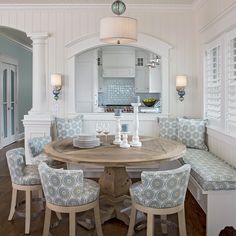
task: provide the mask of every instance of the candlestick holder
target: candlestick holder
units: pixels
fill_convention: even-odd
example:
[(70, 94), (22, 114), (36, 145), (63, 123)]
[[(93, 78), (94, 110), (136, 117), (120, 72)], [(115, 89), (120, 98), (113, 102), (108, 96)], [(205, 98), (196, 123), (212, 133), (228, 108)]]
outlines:
[(122, 141), (120, 145), (121, 148), (129, 148), (130, 146), (128, 142), (128, 133), (130, 132), (121, 132), (122, 136)]
[(138, 107), (141, 106), (141, 103), (131, 103), (132, 106), (134, 110), (134, 133), (132, 137), (132, 141), (131, 141), (130, 145), (134, 147), (141, 147), (142, 145), (142, 144), (139, 140), (139, 124), (138, 111)]
[(114, 139), (113, 144), (121, 144), (122, 140), (121, 142), (121, 126), (120, 121), (122, 117), (120, 116), (115, 116), (116, 122), (116, 128), (115, 141)]

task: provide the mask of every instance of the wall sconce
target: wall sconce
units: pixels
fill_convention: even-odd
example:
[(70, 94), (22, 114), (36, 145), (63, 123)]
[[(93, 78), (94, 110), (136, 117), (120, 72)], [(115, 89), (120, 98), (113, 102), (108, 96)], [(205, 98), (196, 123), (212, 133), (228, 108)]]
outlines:
[(185, 92), (185, 88), (187, 85), (187, 76), (183, 75), (179, 76), (176, 76), (176, 89), (178, 93), (179, 97), (179, 100), (182, 102), (184, 99)]
[(60, 74), (52, 74), (51, 77), (51, 84), (53, 88), (53, 95), (55, 100), (58, 100), (59, 96), (62, 86), (62, 75)]

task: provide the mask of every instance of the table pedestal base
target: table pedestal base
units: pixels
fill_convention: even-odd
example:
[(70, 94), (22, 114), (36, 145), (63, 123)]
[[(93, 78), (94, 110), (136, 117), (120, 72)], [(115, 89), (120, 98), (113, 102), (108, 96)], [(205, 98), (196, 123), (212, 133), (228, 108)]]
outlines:
[(129, 192), (129, 188), (132, 183), (132, 182), (127, 172), (125, 167), (105, 167), (102, 175), (99, 180), (100, 187), (102, 195), (103, 194), (105, 194), (111, 196), (115, 198), (125, 195), (127, 195)]
[[(129, 225), (129, 218), (131, 202), (130, 196), (126, 195), (129, 193), (129, 188), (132, 182), (127, 172), (125, 167), (105, 167), (104, 172), (100, 178), (99, 181), (101, 191), (100, 202), (100, 210), (101, 222), (103, 223), (113, 218), (117, 218), (123, 222), (127, 225)], [(77, 222), (86, 228), (90, 229), (94, 227), (93, 217), (93, 213), (91, 212), (86, 212), (81, 216)]]

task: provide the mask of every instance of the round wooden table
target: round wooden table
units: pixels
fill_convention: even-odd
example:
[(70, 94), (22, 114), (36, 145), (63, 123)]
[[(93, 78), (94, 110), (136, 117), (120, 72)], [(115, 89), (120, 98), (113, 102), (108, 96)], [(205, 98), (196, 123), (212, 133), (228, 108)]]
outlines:
[[(182, 144), (175, 141), (159, 138), (141, 137), (142, 147), (130, 147), (128, 150), (112, 144), (108, 145), (102, 145), (98, 147), (89, 149), (81, 149), (73, 146), (73, 141), (71, 138), (53, 142), (45, 146), (45, 153), (52, 159), (64, 162), (70, 162), (89, 165), (100, 165), (105, 167), (102, 175), (99, 180), (102, 195), (101, 199), (105, 199), (106, 206), (109, 203), (113, 208), (108, 215), (101, 213), (102, 223), (114, 217), (118, 218), (127, 224), (129, 224), (129, 218), (120, 213), (122, 207), (120, 203), (127, 199), (131, 198), (128, 196), (129, 188), (132, 182), (126, 170), (126, 166), (142, 166), (155, 164), (155, 166), (162, 161), (175, 160), (183, 156), (187, 148)], [(114, 136), (108, 136), (108, 143), (112, 143)]]

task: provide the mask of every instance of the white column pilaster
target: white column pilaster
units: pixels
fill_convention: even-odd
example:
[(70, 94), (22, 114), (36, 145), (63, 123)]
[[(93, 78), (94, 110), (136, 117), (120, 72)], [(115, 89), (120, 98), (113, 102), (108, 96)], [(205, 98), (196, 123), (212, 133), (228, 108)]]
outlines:
[(29, 164), (31, 163), (29, 150), (28, 146), (28, 142), (30, 138), (34, 137), (49, 136), (51, 135), (51, 126), (53, 119), (49, 113), (48, 92), (46, 84), (47, 84), (47, 60), (46, 53), (47, 47), (46, 49), (47, 43), (48, 33), (33, 33), (27, 35), (33, 40), (33, 74), (32, 85), (33, 83), (32, 90), (32, 107), (28, 114), (24, 116), (23, 125), (24, 125), (25, 141), (25, 151), (26, 163)]
[(33, 42), (33, 79), (32, 108), (29, 112), (29, 115), (34, 114), (36, 114), (47, 113), (49, 109), (47, 100), (48, 98), (48, 91), (46, 91), (46, 59), (46, 41), (48, 37), (48, 33), (33, 33), (28, 35), (32, 40)]

